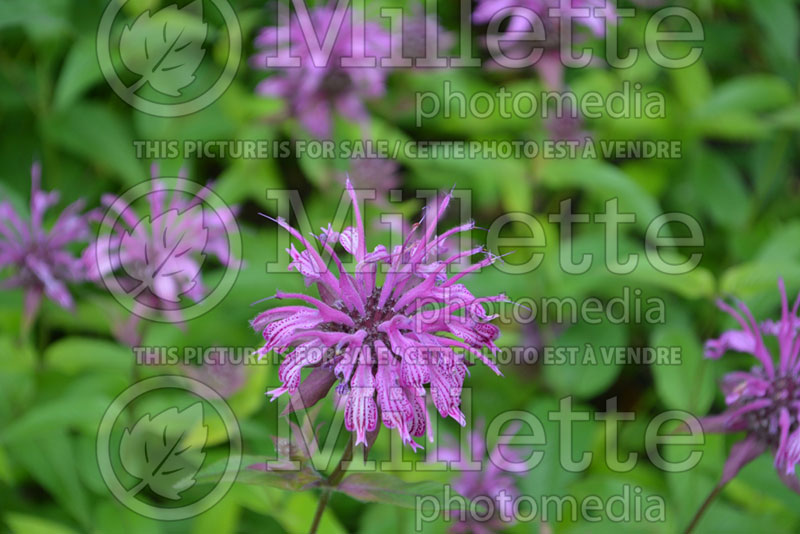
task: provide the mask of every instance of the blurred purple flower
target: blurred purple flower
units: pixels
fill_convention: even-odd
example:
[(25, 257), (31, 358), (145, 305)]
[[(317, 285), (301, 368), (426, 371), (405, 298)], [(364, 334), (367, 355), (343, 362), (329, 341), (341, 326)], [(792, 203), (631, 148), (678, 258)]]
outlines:
[[(484, 426), (479, 423), (476, 429), (468, 435), (471, 451), (463, 451), (456, 445), (450, 444), (437, 450), (437, 460), (451, 462), (450, 467), (463, 470), (452, 484), (454, 490), (471, 502), (480, 502), (486, 498), (491, 499), (494, 514), (484, 519), (484, 511), (479, 514), (481, 520), (464, 510), (450, 510), (451, 518), (455, 521), (449, 531), (455, 534), (493, 534), (515, 524), (514, 501), (519, 495), (516, 482), (521, 473), (515, 464), (519, 464), (521, 459), (508, 445), (497, 444), (494, 449), (487, 454)], [(471, 458), (481, 462), (481, 469), (477, 470), (470, 463)], [(518, 426), (504, 435), (512, 437), (518, 430)]]
[[(381, 97), (385, 91), (386, 68), (342, 67), (341, 60), (347, 57), (372, 57), (376, 58), (389, 57), (391, 53), (391, 36), (381, 25), (365, 20), (365, 37), (363, 42), (354, 37), (350, 9), (343, 10), (344, 16), (339, 27), (337, 23), (340, 12), (329, 6), (310, 8), (308, 19), (301, 21), (302, 13), (293, 15), (290, 21), (284, 21), (282, 27), (268, 27), (263, 29), (255, 40), (255, 46), (263, 51), (250, 58), (253, 68), (267, 70), (267, 58), (288, 53), (300, 60), (300, 67), (278, 67), (273, 74), (259, 84), (256, 90), (260, 94), (281, 97), (288, 102), (290, 113), (297, 118), (310, 133), (321, 138), (330, 137), (334, 111), (354, 121), (365, 121), (368, 116), (363, 100)], [(335, 33), (329, 57), (315, 57), (301, 26), (305, 22), (313, 29), (316, 41), (323, 44), (328, 31)]]
[[(402, 38), (398, 41), (401, 46), (402, 57), (414, 60), (418, 60), (427, 57), (427, 47), (432, 46), (435, 51), (446, 51), (453, 47), (456, 41), (455, 37), (441, 26), (435, 17), (426, 15), (421, 5), (416, 5), (410, 17), (404, 17), (402, 31)], [(428, 45), (428, 39), (437, 39), (436, 46)]]
[[(473, 16), (473, 22), (486, 25), (499, 11), (509, 9), (511, 14), (505, 32), (531, 32), (530, 12), (536, 13), (543, 23), (546, 37), (544, 41), (535, 43), (536, 47), (544, 48), (543, 56), (536, 62), (535, 67), (548, 87), (555, 90), (562, 89), (564, 80), (564, 67), (560, 58), (560, 28), (565, 15), (559, 11), (560, 0), (478, 0)], [(603, 37), (606, 33), (606, 18), (598, 16), (592, 9), (590, 17), (579, 17), (572, 15), (574, 21), (582, 25), (597, 37)], [(509, 57), (516, 59), (524, 58), (530, 53), (532, 44), (521, 41), (515, 41), (509, 45), (503, 47), (504, 53)], [(607, 7), (612, 15), (609, 20), (613, 18), (613, 4), (605, 0), (571, 0), (572, 8), (579, 9)], [(551, 9), (555, 9), (559, 12), (554, 15), (549, 14)]]
[(224, 398), (230, 397), (242, 388), (245, 382), (245, 370), (243, 364), (231, 361), (226, 354), (218, 349), (213, 349), (203, 360), (202, 365), (187, 365), (184, 370), (188, 376), (212, 388)]
[(37, 312), (43, 295), (66, 309), (73, 309), (73, 300), (66, 284), (84, 279), (85, 274), (81, 260), (66, 249), (69, 244), (87, 240), (89, 235), (88, 214), (81, 214), (83, 201), (76, 201), (63, 210), (49, 231), (44, 228), (43, 221), (46, 211), (59, 201), (59, 192), (45, 192), (41, 190), (41, 167), (39, 163), (34, 163), (31, 170), (30, 218), (26, 221), (7, 200), (0, 202), (0, 268), (12, 268), (13, 275), (0, 283), (0, 288), (6, 289), (20, 287), (25, 289), (25, 305), (24, 316), (25, 324), (29, 324)]
[(380, 201), (384, 201), (391, 190), (400, 187), (399, 164), (394, 160), (389, 158), (371, 157), (351, 158), (349, 172), (339, 174), (344, 185), (349, 178), (355, 190), (373, 190), (376, 194), (376, 198)]
[(578, 111), (565, 99), (564, 104), (560, 109), (550, 110), (550, 114), (544, 123), (550, 139), (557, 141), (572, 141), (583, 142), (589, 135), (588, 131), (584, 129), (584, 122)]
[(112, 277), (116, 283), (112, 285), (135, 299), (137, 307), (157, 309), (174, 322), (182, 322), (180, 299), (185, 296), (197, 302), (206, 294), (202, 279), (201, 268), (207, 254), (213, 255), (225, 266), (237, 264), (239, 260), (231, 257), (226, 229), (227, 222), (220, 219), (225, 214), (203, 209), (203, 193), (191, 197), (178, 191), (172, 191), (158, 179), (158, 167), (154, 164), (151, 169), (151, 192), (148, 196), (149, 211), (142, 216), (131, 206), (125, 205), (112, 195), (103, 195), (102, 204), (114, 212), (117, 218), (109, 236), (97, 239), (84, 252), (83, 258), (89, 279), (96, 281)]
[[(732, 479), (741, 468), (767, 450), (774, 452), (774, 464), (780, 478), (791, 489), (800, 494), (800, 484), (795, 474), (795, 466), (800, 460), (800, 362), (797, 357), (800, 352), (799, 322), (797, 316), (800, 294), (790, 311), (784, 282), (781, 278), (779, 285), (781, 296), (781, 319), (777, 322), (770, 321), (758, 325), (746, 305), (738, 302), (738, 310), (719, 300), (719, 307), (734, 317), (742, 329), (727, 331), (719, 338), (706, 342), (706, 357), (717, 359), (729, 350), (751, 353), (759, 362), (748, 372), (741, 371), (731, 372), (724, 377), (721, 385), (728, 409), (722, 414), (701, 419), (705, 431), (715, 433), (746, 432), (746, 437), (734, 445), (726, 463), (718, 488)], [(765, 334), (776, 337), (779, 354), (777, 363), (763, 341)]]
[[(509, 21), (508, 31), (522, 32), (531, 31), (527, 12), (532, 11), (538, 15), (546, 26), (550, 24), (557, 30), (563, 17), (560, 11), (560, 0), (478, 0), (476, 8), (473, 14), (473, 20), (478, 23), (487, 23), (501, 10), (510, 9), (512, 15)], [(573, 19), (587, 28), (596, 36), (601, 37), (606, 34), (606, 19), (597, 16), (593, 10), (589, 17), (578, 17), (573, 14)], [(613, 4), (605, 0), (571, 0), (572, 9), (600, 8), (607, 7), (613, 10)], [(550, 9), (558, 10), (558, 14), (551, 16)]]
[[(274, 350), (287, 353), (278, 371), (282, 386), (269, 393), (274, 399), (286, 392), (316, 402), (338, 381), (337, 391), (345, 404), (345, 427), (356, 435), (356, 444), (367, 444), (367, 436), (377, 432), (379, 415), (387, 428), (397, 428), (404, 442), (414, 448), (420, 447), (412, 438), (430, 432), (426, 400), (428, 392), (440, 414), (464, 424), (464, 416), (459, 408), (462, 385), (467, 371), (465, 352), (474, 355), (500, 375), (498, 368), (483, 354), (482, 349), (498, 350), (494, 343), (500, 333), (481, 304), (505, 300), (504, 295), (476, 298), (458, 281), (468, 274), (493, 263), (498, 258), (487, 253), (486, 258), (449, 277), (447, 267), (460, 259), (484, 252), (480, 247), (439, 260), (434, 256), (440, 244), (450, 236), (474, 229), (474, 221), (435, 236), (436, 226), (452, 197), (448, 193), (423, 228), (416, 224), (403, 243), (390, 251), (380, 244), (368, 253), (362, 216), (354, 189), (348, 180), (347, 187), (357, 225), (336, 233), (329, 225), (317, 239), (338, 268), (336, 276), (313, 245), (281, 217), (275, 221), (301, 243), (303, 249), (287, 248), (292, 260), (288, 268), (301, 272), (307, 285), (316, 284), (320, 298), (298, 293), (277, 292), (276, 298), (298, 300), (308, 305), (291, 305), (264, 311), (251, 322), (254, 329), (262, 333), (266, 343), (259, 351), (261, 357)], [(355, 274), (349, 274), (333, 248), (338, 244), (355, 259)], [(377, 271), (386, 272), (382, 287), (376, 284)], [(301, 383), (303, 367), (315, 368)]]

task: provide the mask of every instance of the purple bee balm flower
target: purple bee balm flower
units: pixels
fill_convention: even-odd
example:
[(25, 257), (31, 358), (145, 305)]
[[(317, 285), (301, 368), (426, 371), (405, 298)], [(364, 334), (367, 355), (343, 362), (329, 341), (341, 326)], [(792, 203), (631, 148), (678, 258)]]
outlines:
[[(442, 417), (450, 416), (464, 425), (464, 416), (459, 408), (461, 390), (467, 370), (466, 354), (474, 355), (498, 374), (502, 374), (483, 352), (485, 348), (495, 354), (499, 329), (488, 322), (497, 316), (487, 314), (482, 303), (505, 301), (505, 295), (476, 298), (459, 281), (468, 274), (491, 264), (498, 258), (490, 255), (450, 277), (446, 268), (460, 259), (484, 252), (480, 247), (439, 260), (435, 256), (440, 244), (450, 236), (473, 229), (473, 221), (435, 236), (436, 226), (452, 196), (447, 194), (422, 229), (418, 223), (402, 244), (389, 250), (381, 244), (368, 252), (363, 221), (355, 191), (348, 180), (347, 187), (357, 225), (337, 233), (329, 225), (317, 239), (336, 265), (337, 274), (330, 270), (319, 252), (306, 238), (280, 218), (275, 221), (302, 245), (299, 251), (293, 243), (287, 251), (292, 259), (288, 269), (300, 271), (307, 285), (316, 285), (320, 298), (298, 293), (277, 292), (276, 298), (300, 301), (301, 305), (289, 305), (265, 311), (252, 320), (253, 329), (262, 333), (266, 343), (258, 352), (262, 357), (272, 351), (287, 353), (278, 371), (282, 386), (270, 392), (273, 399), (288, 392), (308, 406), (322, 398), (334, 383), (345, 406), (345, 427), (355, 434), (356, 444), (367, 444), (367, 436), (376, 433), (379, 417), (387, 428), (396, 428), (405, 443), (416, 449), (419, 445), (411, 438), (430, 433), (426, 401), (430, 398)], [(334, 249), (337, 243), (355, 260), (355, 274), (348, 273)], [(301, 382), (301, 372), (308, 366), (313, 371)], [(377, 273), (384, 274), (382, 285), (377, 284)]]
[(584, 122), (578, 111), (573, 109), (572, 105), (565, 102), (561, 109), (551, 110), (551, 115), (545, 120), (545, 127), (550, 139), (558, 141), (570, 141), (581, 142), (585, 141), (589, 134), (584, 128)]
[(0, 284), (3, 289), (21, 287), (25, 289), (25, 323), (30, 324), (38, 309), (43, 295), (67, 309), (72, 309), (73, 301), (66, 283), (83, 280), (85, 275), (82, 261), (65, 248), (72, 243), (88, 240), (89, 232), (88, 215), (80, 213), (83, 207), (83, 201), (77, 201), (65, 208), (49, 231), (44, 228), (43, 219), (47, 210), (59, 201), (59, 192), (45, 192), (41, 190), (41, 165), (34, 162), (31, 172), (31, 187), (30, 216), (28, 220), (16, 213), (9, 201), (0, 202), (0, 268), (11, 268), (14, 273)]
[[(486, 24), (501, 10), (511, 10), (506, 32), (531, 32), (531, 12), (535, 13), (544, 24), (545, 41), (535, 45), (544, 49), (544, 53), (535, 66), (546, 85), (553, 90), (563, 88), (564, 68), (560, 58), (560, 28), (566, 14), (560, 12), (560, 0), (478, 0), (473, 16), (473, 21), (478, 24)], [(576, 23), (582, 25), (597, 37), (603, 37), (606, 33), (606, 19), (596, 14), (594, 8), (609, 8), (609, 20), (613, 19), (613, 4), (604, 0), (571, 0), (571, 7), (577, 9), (591, 9), (589, 17), (580, 17), (574, 13), (570, 15)], [(503, 46), (503, 51), (509, 58), (520, 59), (527, 57), (531, 50), (531, 45), (520, 41), (516, 41), (507, 46)], [(552, 15), (550, 9), (558, 10)]]
[[(510, 527), (516, 523), (514, 512), (514, 501), (520, 495), (515, 483), (520, 475), (518, 465), (521, 458), (507, 445), (497, 444), (487, 457), (487, 448), (482, 424), (478, 424), (478, 428), (469, 434), (470, 451), (461, 451), (458, 446), (450, 445), (437, 450), (437, 460), (451, 462), (450, 467), (463, 470), (453, 481), (452, 485), (454, 490), (471, 502), (484, 502), (487, 498), (492, 501), (491, 509), (481, 513), (476, 517), (464, 510), (451, 510), (450, 515), (454, 522), (450, 529), (453, 534), (493, 534), (498, 531)], [(481, 468), (477, 470), (470, 463), (470, 457), (481, 462)], [(519, 428), (514, 428), (507, 436), (514, 435)]]
[(384, 202), (390, 191), (400, 186), (399, 165), (395, 160), (389, 158), (375, 157), (351, 158), (349, 172), (340, 174), (342, 183), (346, 183), (347, 179), (351, 181), (355, 189), (364, 190), (374, 190), (377, 198)]
[(203, 192), (193, 197), (171, 189), (157, 179), (158, 169), (154, 164), (151, 169), (152, 189), (147, 197), (149, 210), (141, 216), (133, 206), (126, 205), (111, 194), (101, 198), (103, 204), (116, 215), (115, 227), (111, 229), (110, 235), (99, 238), (86, 249), (84, 256), (88, 277), (95, 281), (106, 280), (106, 286), (134, 298), (137, 315), (146, 314), (147, 310), (157, 309), (175, 323), (181, 322), (181, 298), (185, 296), (194, 301), (202, 300), (205, 291), (200, 270), (207, 254), (213, 255), (225, 266), (234, 265), (238, 260), (231, 257), (226, 229), (227, 221), (221, 220), (226, 214), (203, 208)]
[(228, 355), (219, 349), (215, 349), (204, 357), (202, 365), (187, 365), (184, 370), (188, 376), (212, 388), (223, 397), (228, 398), (240, 390), (245, 385), (245, 370), (243, 364), (232, 361)]
[[(255, 41), (255, 46), (263, 50), (251, 59), (252, 66), (257, 69), (274, 70), (267, 67), (267, 58), (288, 54), (300, 60), (300, 66), (281, 67), (256, 87), (259, 94), (281, 97), (288, 102), (290, 112), (313, 135), (326, 139), (331, 133), (333, 111), (355, 121), (364, 121), (369, 117), (363, 100), (381, 97), (385, 91), (386, 69), (378, 67), (342, 66), (342, 59), (350, 57), (376, 58), (378, 65), (381, 58), (391, 56), (391, 35), (378, 24), (366, 20), (363, 41), (353, 33), (351, 10), (338, 11), (332, 7), (323, 6), (309, 9), (307, 18), (303, 12), (294, 15), (280, 27), (270, 27), (263, 29)], [(329, 55), (321, 46), (322, 53), (309, 46), (309, 40), (324, 44), (329, 31), (333, 39)], [(314, 35), (305, 36), (304, 29), (313, 31)]]
[[(473, 20), (479, 24), (487, 23), (501, 10), (510, 10), (511, 16), (509, 22), (508, 31), (517, 32), (530, 32), (529, 13), (531, 11), (537, 14), (545, 25), (551, 24), (556, 32), (563, 16), (560, 12), (560, 0), (479, 0), (473, 15)], [(612, 10), (614, 5), (606, 0), (571, 0), (572, 9), (591, 9), (589, 17), (581, 17), (571, 14), (572, 18), (578, 23), (583, 25), (599, 38), (606, 34), (605, 18), (596, 16), (594, 9), (607, 7)], [(558, 11), (553, 17), (550, 12), (551, 8)]]
[(428, 56), (427, 48), (446, 51), (453, 47), (456, 41), (454, 36), (440, 25), (435, 17), (426, 15), (421, 5), (416, 5), (410, 17), (404, 17), (401, 37), (399, 41), (403, 58), (419, 60)]
[[(742, 303), (738, 302), (738, 311), (723, 301), (718, 302), (719, 307), (734, 317), (742, 329), (725, 332), (720, 338), (709, 340), (706, 344), (706, 357), (716, 359), (729, 350), (751, 353), (758, 362), (749, 372), (739, 371), (730, 373), (724, 377), (721, 385), (728, 408), (724, 413), (701, 420), (705, 431), (716, 433), (746, 432), (746, 437), (734, 446), (726, 463), (719, 487), (731, 480), (741, 468), (767, 450), (774, 452), (774, 464), (780, 478), (790, 488), (800, 494), (800, 484), (795, 474), (795, 468), (800, 459), (800, 362), (797, 357), (800, 352), (799, 322), (797, 316), (800, 294), (790, 311), (784, 283), (781, 278), (779, 285), (781, 296), (781, 319), (775, 323), (770, 321), (757, 325), (749, 309)], [(779, 354), (776, 362), (764, 341), (766, 335), (776, 337)]]

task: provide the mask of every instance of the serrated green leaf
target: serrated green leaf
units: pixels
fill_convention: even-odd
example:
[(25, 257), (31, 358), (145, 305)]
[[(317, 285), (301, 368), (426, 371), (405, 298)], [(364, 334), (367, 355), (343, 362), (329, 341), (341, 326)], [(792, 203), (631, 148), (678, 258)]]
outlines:
[(142, 181), (147, 176), (142, 165), (136, 158), (131, 130), (125, 121), (106, 106), (96, 103), (80, 102), (52, 115), (45, 124), (45, 132), (49, 140), (56, 145), (90, 162), (99, 164), (115, 174), (124, 184), (133, 185)]

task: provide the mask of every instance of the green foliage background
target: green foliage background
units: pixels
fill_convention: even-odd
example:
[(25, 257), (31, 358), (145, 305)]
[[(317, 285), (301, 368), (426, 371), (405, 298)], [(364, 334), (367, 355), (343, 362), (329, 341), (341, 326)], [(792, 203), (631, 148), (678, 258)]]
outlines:
[[(665, 94), (668, 115), (663, 119), (596, 119), (585, 124), (595, 139), (673, 139), (683, 143), (680, 160), (403, 160), (403, 189), (472, 189), (477, 224), (511, 211), (531, 213), (546, 225), (545, 263), (527, 275), (505, 275), (491, 268), (468, 280), (475, 294), (507, 293), (512, 297), (618, 298), (624, 285), (641, 289), (643, 299), (660, 297), (666, 304), (665, 324), (543, 325), (535, 331), (550, 345), (681, 346), (683, 365), (506, 366), (504, 379), (477, 365), (467, 383), (472, 389), (472, 412), (487, 419), (506, 409), (528, 410), (545, 420), (560, 398), (571, 394), (581, 410), (603, 410), (607, 398), (617, 397), (620, 408), (637, 413), (635, 421), (622, 423), (620, 453), (638, 452), (640, 460), (630, 473), (614, 473), (605, 466), (602, 423), (576, 424), (573, 450), (594, 452), (595, 460), (585, 473), (565, 473), (553, 453), (519, 484), (526, 495), (615, 495), (626, 482), (667, 500), (666, 522), (653, 524), (564, 522), (551, 526), (556, 533), (676, 532), (683, 528), (715, 483), (733, 439), (707, 435), (702, 462), (690, 472), (669, 475), (653, 467), (645, 453), (645, 425), (654, 415), (674, 408), (701, 415), (718, 412), (724, 405), (716, 383), (726, 371), (751, 365), (745, 356), (704, 361), (701, 344), (731, 324), (714, 306), (715, 297), (733, 295), (751, 305), (757, 318), (774, 316), (778, 307), (777, 277), (784, 276), (791, 296), (800, 290), (800, 184), (798, 170), (800, 12), (796, 0), (699, 0), (681, 3), (699, 14), (706, 31), (702, 59), (690, 68), (665, 71), (643, 54), (631, 70), (587, 69), (567, 73), (569, 86), (579, 94), (590, 90), (611, 93), (628, 81)], [(112, 399), (136, 378), (131, 351), (113, 341), (112, 327), (126, 319), (125, 311), (105, 292), (86, 284), (76, 287), (77, 311), (70, 314), (46, 302), (30, 338), (20, 338), (22, 291), (0, 292), (0, 531), (19, 534), (209, 532), (217, 533), (306, 532), (316, 505), (316, 492), (292, 492), (261, 485), (237, 484), (216, 507), (196, 518), (172, 523), (144, 519), (115, 502), (101, 480), (94, 451), (97, 423)], [(164, 119), (137, 112), (120, 100), (104, 81), (95, 57), (95, 35), (105, 0), (2, 0), (0, 10), (0, 195), (23, 207), (28, 203), (30, 161), (42, 160), (45, 188), (61, 190), (63, 203), (82, 197), (95, 206), (103, 192), (118, 193), (147, 178), (150, 161), (135, 158), (134, 139), (286, 139), (306, 136), (296, 122), (264, 119), (281, 111), (282, 102), (256, 96), (252, 88), (263, 76), (242, 65), (232, 86), (210, 107), (187, 117)], [(265, 262), (276, 259), (276, 229), (255, 213), (275, 209), (264, 193), (269, 188), (300, 190), (314, 228), (328, 222), (342, 187), (336, 176), (348, 168), (347, 161), (198, 159), (161, 161), (165, 175), (186, 167), (195, 181), (216, 181), (215, 189), (228, 204), (241, 204), (245, 267), (232, 291), (216, 310), (187, 324), (185, 330), (159, 323), (146, 326), (145, 346), (255, 346), (260, 339), (248, 327), (254, 300), (303, 285), (296, 274), (265, 274)], [(415, 129), (412, 93), (441, 87), (445, 79), (467, 94), (485, 89), (542, 90), (533, 70), (504, 74), (468, 69), (436, 72), (402, 71), (391, 73), (387, 97), (371, 104), (371, 136), (386, 139), (488, 140), (545, 139), (546, 132), (540, 120), (436, 118)], [(766, 454), (746, 468), (712, 505), (697, 533), (797, 532), (800, 526), (797, 498), (781, 485)], [(645, 224), (623, 225), (622, 250), (642, 256), (637, 270), (626, 276), (611, 275), (603, 266), (602, 224), (579, 224), (573, 243), (576, 252), (593, 252), (596, 262), (585, 275), (567, 275), (558, 268), (557, 227), (546, 222), (564, 198), (572, 198), (577, 212), (598, 213), (612, 197)], [(646, 221), (663, 212), (686, 212), (701, 222), (705, 238), (700, 266), (684, 276), (665, 275), (652, 269), (644, 259)], [(272, 455), (277, 409), (263, 394), (278, 383), (276, 370), (266, 365), (247, 368), (247, 384), (229, 400), (243, 431), (246, 453)], [(364, 503), (336, 494), (326, 514), (322, 532), (410, 532), (414, 512), (382, 503)], [(257, 29), (273, 21), (262, 1), (231, 0), (242, 28), (247, 56)], [(620, 42), (639, 49), (649, 10), (639, 8), (637, 16), (621, 23)], [(502, 345), (524, 344), (533, 333), (513, 324), (503, 327)], [(360, 128), (339, 121), (333, 134), (337, 140), (360, 137)], [(439, 17), (446, 28), (457, 29), (457, 8), (442, 4)], [(132, 0), (124, 15), (164, 5), (157, 0)], [(183, 368), (138, 369), (138, 376), (183, 373)], [(373, 449), (377, 456), (388, 454), (389, 441), (385, 430)], [(433, 478), (422, 471), (400, 474), (408, 483)], [(510, 532), (538, 532), (538, 523), (512, 526)], [(557, 430), (549, 425), (547, 451), (557, 446)], [(418, 201), (402, 204), (409, 217), (419, 215)], [(216, 450), (224, 450), (224, 435), (210, 431)], [(439, 520), (425, 529), (440, 533), (448, 526)], [(218, 64), (225, 60), (223, 46), (212, 49)], [(524, 228), (511, 225), (507, 233), (525, 236)], [(698, 249), (677, 250), (684, 258)], [(319, 417), (333, 416), (328, 405)]]

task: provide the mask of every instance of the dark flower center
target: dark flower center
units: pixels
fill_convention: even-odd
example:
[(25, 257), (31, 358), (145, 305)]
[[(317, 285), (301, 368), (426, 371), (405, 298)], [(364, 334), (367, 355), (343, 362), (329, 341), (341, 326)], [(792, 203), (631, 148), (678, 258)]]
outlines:
[(396, 313), (392, 308), (395, 302), (392, 298), (388, 299), (384, 306), (379, 308), (378, 303), (382, 288), (376, 288), (369, 297), (365, 305), (365, 313), (361, 314), (358, 310), (348, 310), (342, 303), (333, 307), (348, 315), (354, 322), (353, 327), (337, 322), (324, 323), (318, 327), (322, 331), (353, 333), (363, 329), (367, 334), (362, 344), (368, 345), (379, 339), (389, 348), (390, 344), (387, 334), (378, 331), (378, 327)]
[(752, 397), (744, 399), (744, 404), (760, 400), (767, 399), (771, 401), (768, 406), (746, 413), (744, 419), (749, 430), (759, 436), (765, 442), (776, 447), (780, 441), (781, 429), (779, 423), (781, 413), (784, 408), (788, 411), (791, 423), (789, 430), (790, 434), (800, 426), (797, 422), (800, 411), (797, 406), (800, 401), (800, 384), (797, 377), (784, 375), (774, 379), (766, 392), (762, 397)]
[(326, 73), (320, 85), (320, 88), (323, 93), (329, 97), (335, 97), (345, 94), (353, 89), (354, 85), (351, 76), (344, 69), (334, 69)]

